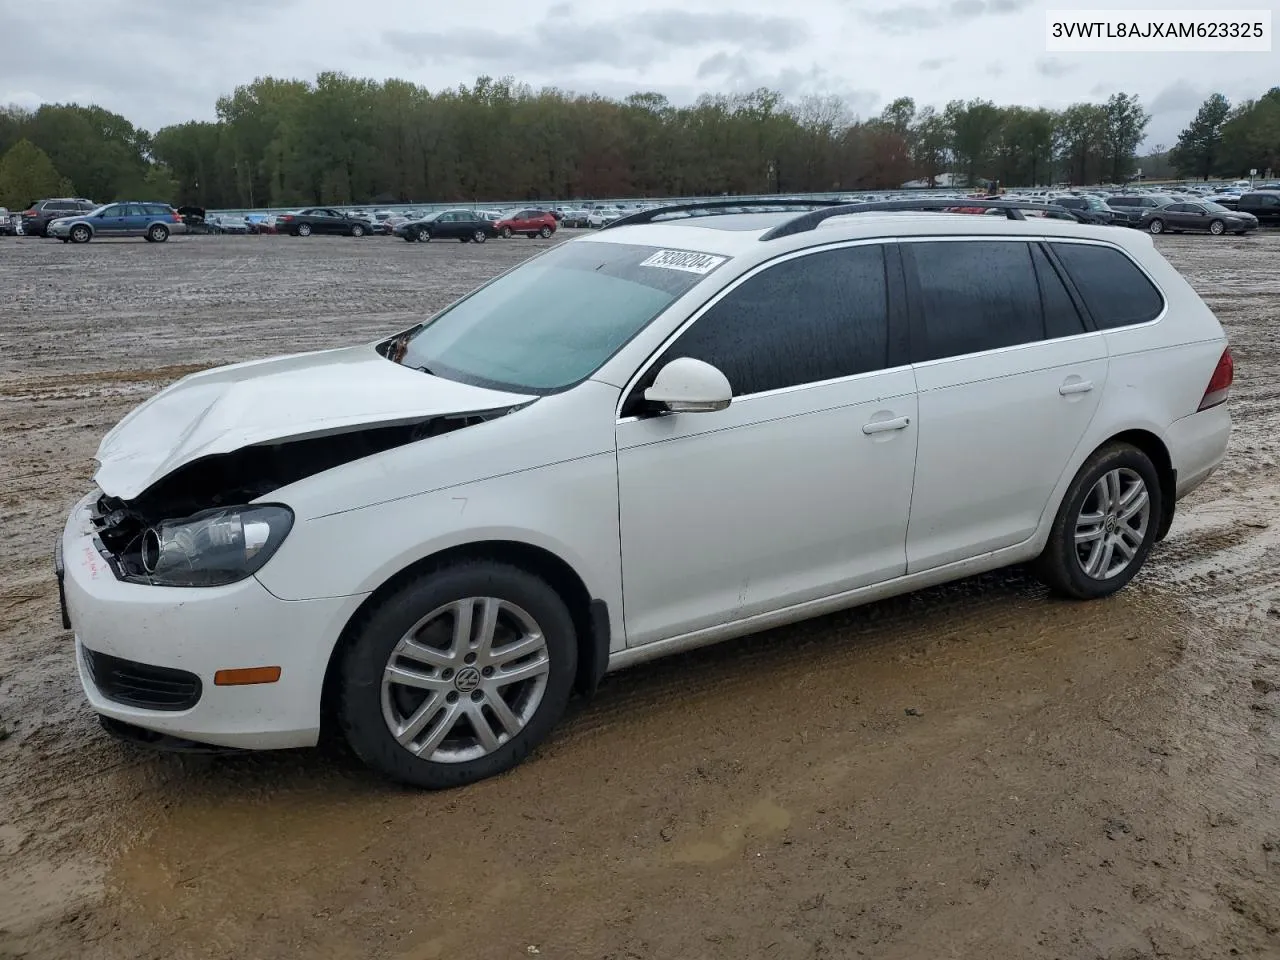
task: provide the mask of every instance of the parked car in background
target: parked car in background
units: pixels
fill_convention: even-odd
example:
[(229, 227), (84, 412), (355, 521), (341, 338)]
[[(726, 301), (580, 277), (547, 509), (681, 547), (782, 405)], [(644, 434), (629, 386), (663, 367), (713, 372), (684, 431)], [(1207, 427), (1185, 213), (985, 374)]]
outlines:
[(166, 241), (172, 233), (185, 233), (186, 226), (178, 212), (168, 204), (160, 203), (127, 201), (104, 205), (86, 214), (61, 218), (51, 221), (46, 228), (47, 235), (67, 243), (86, 243), (95, 238), (132, 237), (144, 237), (148, 242), (161, 243)]
[(231, 215), (217, 215), (209, 221), (214, 233), (223, 234), (233, 234), (246, 235), (251, 232), (248, 220), (244, 217)]
[(309, 237), (316, 234), (362, 237), (371, 232), (368, 221), (343, 214), (332, 208), (313, 207), (277, 216), (276, 221), (276, 231), (298, 237)]
[(567, 208), (562, 211), (561, 225), (567, 228), (583, 228), (588, 226), (589, 211), (581, 207), (575, 207), (573, 208)]
[(1112, 225), (1115, 220), (1115, 214), (1106, 202), (1092, 196), (1064, 196), (1055, 198), (1052, 202), (1076, 214), (1081, 222), (1102, 225)]
[(249, 213), (244, 216), (250, 233), (257, 234), (273, 234), (278, 232), (276, 226), (276, 215)]
[(1113, 211), (1113, 223), (1134, 227), (1141, 227), (1145, 212), (1174, 202), (1172, 198), (1166, 195), (1142, 194), (1117, 194), (1107, 199), (1107, 206)]
[(15, 218), (6, 207), (0, 207), (0, 235), (11, 236), (16, 234), (17, 230), (17, 226), (15, 222)]
[(1280, 190), (1259, 190), (1254, 192), (1242, 194), (1235, 209), (1242, 213), (1247, 213), (1255, 217), (1261, 225), (1280, 225)]
[(1257, 229), (1259, 220), (1251, 214), (1238, 212), (1209, 201), (1173, 203), (1145, 212), (1140, 226), (1154, 234), (1167, 232), (1202, 231), (1217, 235), (1229, 232), (1239, 235)]
[(427, 242), (433, 239), (457, 239), (463, 242), (485, 243), (487, 239), (498, 235), (495, 222), (482, 215), (482, 212), (466, 209), (456, 209), (436, 212), (418, 220), (405, 222), (395, 229), (395, 234), (410, 242), (420, 241)]
[(587, 227), (594, 229), (600, 229), (624, 215), (621, 211), (615, 208), (597, 208), (590, 211), (587, 217)]
[(177, 208), (177, 212), (181, 217), (189, 232), (194, 232), (200, 230), (204, 227), (206, 220), (206, 210), (197, 206), (185, 205)]
[(550, 238), (557, 228), (558, 224), (555, 218), (550, 212), (533, 207), (507, 212), (495, 225), (499, 235), (507, 239), (518, 233), (531, 238), (539, 237)]
[(29, 236), (47, 237), (47, 227), (54, 220), (64, 217), (90, 213), (102, 205), (84, 198), (53, 198), (35, 201), (21, 214), (22, 234)]

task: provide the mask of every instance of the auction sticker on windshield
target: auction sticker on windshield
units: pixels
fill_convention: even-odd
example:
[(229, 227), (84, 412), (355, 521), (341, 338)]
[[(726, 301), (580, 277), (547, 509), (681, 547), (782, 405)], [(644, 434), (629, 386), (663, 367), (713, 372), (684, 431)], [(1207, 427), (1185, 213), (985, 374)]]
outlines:
[(673, 250), (660, 250), (640, 263), (640, 266), (658, 267), (683, 271), (701, 275), (707, 274), (726, 261), (726, 257), (696, 252)]

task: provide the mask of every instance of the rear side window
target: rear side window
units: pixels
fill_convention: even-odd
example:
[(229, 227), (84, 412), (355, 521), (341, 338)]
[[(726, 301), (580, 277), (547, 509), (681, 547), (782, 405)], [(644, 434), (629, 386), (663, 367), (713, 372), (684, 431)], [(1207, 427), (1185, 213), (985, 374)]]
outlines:
[(692, 357), (714, 365), (725, 374), (737, 396), (828, 380), (885, 368), (888, 342), (887, 286), (883, 248), (877, 245), (845, 248), (811, 254), (777, 264), (748, 279), (713, 306), (672, 345), (654, 369), (675, 358)]
[(981, 352), (1045, 339), (1045, 331), (1041, 295), (1028, 243), (1017, 241), (952, 241), (902, 244), (903, 252), (914, 260), (920, 294), (919, 311), (923, 325), (923, 337), (913, 337), (912, 358), (918, 362)]
[(1045, 339), (1053, 339), (1082, 334), (1086, 329), (1078, 310), (1057, 270), (1037, 243), (1030, 248), (1040, 290), (1043, 313)]
[(1164, 302), (1160, 293), (1131, 259), (1116, 248), (1096, 245), (1073, 243), (1054, 243), (1051, 247), (1062, 262), (1098, 328), (1113, 329), (1154, 320), (1163, 310)]

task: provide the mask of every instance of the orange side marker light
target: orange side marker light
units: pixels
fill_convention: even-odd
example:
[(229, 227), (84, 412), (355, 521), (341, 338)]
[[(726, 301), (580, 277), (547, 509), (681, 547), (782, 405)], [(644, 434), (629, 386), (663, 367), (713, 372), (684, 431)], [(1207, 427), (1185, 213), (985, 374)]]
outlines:
[(260, 667), (218, 670), (215, 674), (214, 681), (215, 685), (224, 686), (277, 683), (281, 675), (281, 666), (264, 666)]

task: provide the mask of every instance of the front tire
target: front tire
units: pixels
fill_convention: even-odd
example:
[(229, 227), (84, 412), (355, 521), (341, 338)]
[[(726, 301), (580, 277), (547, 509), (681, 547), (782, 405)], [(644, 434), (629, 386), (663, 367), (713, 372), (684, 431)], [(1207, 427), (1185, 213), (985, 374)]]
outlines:
[(543, 239), (547, 239), (551, 237), (553, 233), (552, 227), (544, 225), (539, 232), (539, 234)]
[(79, 224), (72, 227), (69, 234), (70, 241), (74, 243), (81, 244), (89, 242), (92, 236), (92, 231), (86, 225)]
[(571, 615), (563, 600), (545, 581), (521, 569), (497, 562), (472, 561), (426, 573), (403, 586), (356, 621), (353, 637), (341, 660), (338, 719), (352, 749), (367, 765), (396, 780), (432, 790), (458, 786), (496, 775), (517, 765), (548, 735), (568, 704), (577, 665), (577, 640)]
[(1225, 232), (1225, 223), (1220, 220), (1213, 220), (1209, 226), (1209, 231), (1212, 235), (1219, 236)]
[(1160, 234), (1164, 232), (1165, 226), (1163, 220), (1156, 218), (1151, 221), (1148, 227), (1149, 232), (1153, 234)]
[(501, 235), (503, 239), (509, 239), (513, 236), (513, 232), (511, 227), (507, 226), (502, 228)]
[(475, 243), (480, 244), (486, 243), (487, 235), (485, 231), (478, 229), (473, 234), (471, 238)]
[(1106, 597), (1123, 588), (1140, 570), (1156, 540), (1165, 508), (1157, 472), (1148, 455), (1130, 444), (1120, 442), (1101, 447), (1085, 462), (1070, 485), (1057, 514), (1047, 544), (1035, 564), (1037, 574), (1052, 590), (1066, 597), (1085, 600)]

